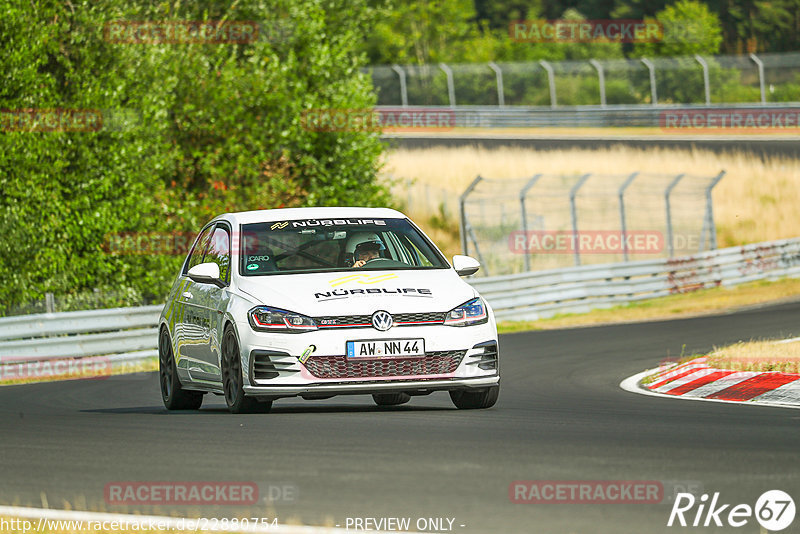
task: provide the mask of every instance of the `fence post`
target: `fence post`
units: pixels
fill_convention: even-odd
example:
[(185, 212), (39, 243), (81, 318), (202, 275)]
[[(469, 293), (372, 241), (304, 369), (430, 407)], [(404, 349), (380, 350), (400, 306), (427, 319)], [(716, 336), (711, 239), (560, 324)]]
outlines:
[(715, 250), (717, 247), (715, 222), (714, 220), (713, 211), (712, 190), (726, 174), (726, 170), (722, 170), (718, 175), (713, 178), (711, 182), (705, 190), (706, 198), (706, 207), (704, 219), (703, 230), (701, 233), (701, 240), (700, 249), (701, 251), (705, 250), (705, 241), (706, 231), (708, 232), (709, 238), (709, 246), (710, 250)]
[(669, 184), (665, 191), (665, 198), (666, 214), (668, 249), (669, 258), (674, 257), (673, 236), (671, 213), (670, 197), (672, 190), (677, 186), (678, 182), (686, 175), (682, 173), (676, 176)]
[(498, 107), (505, 107), (504, 96), (504, 92), (502, 72), (500, 68), (495, 62), (491, 61), (487, 65), (495, 72), (497, 85), (498, 103)]
[(54, 301), (54, 294), (49, 292), (45, 294), (45, 307), (46, 313), (54, 313), (55, 304)]
[(439, 67), (446, 73), (448, 92), (449, 104), (453, 109), (456, 105), (454, 86), (453, 73), (449, 66), (444, 63), (440, 63)]
[[(527, 233), (527, 217), (525, 200), (528, 192), (537, 182), (541, 178), (542, 174), (538, 174), (533, 176), (520, 191), (519, 195), (521, 212), (521, 221), (522, 231), (527, 243), (528, 242)], [(530, 271), (530, 261), (529, 252), (526, 247), (524, 255), (524, 263), (526, 271)]]
[(408, 107), (408, 100), (406, 80), (406, 75), (404, 70), (399, 65), (395, 64), (391, 68), (398, 74), (400, 83), (401, 101), (402, 107)]
[(649, 72), (650, 83), (651, 89), (651, 104), (656, 106), (658, 102), (655, 72), (655, 67), (651, 60), (645, 58), (640, 59), (644, 65), (648, 68)]
[(490, 272), (489, 267), (482, 255), (479, 248), (478, 241), (474, 234), (471, 225), (467, 224), (466, 229), (468, 233), (470, 238), (475, 246), (477, 258), (485, 275), (490, 277)]
[(753, 52), (750, 55), (751, 60), (753, 60), (757, 67), (758, 71), (760, 91), (761, 101), (762, 105), (766, 103), (765, 83), (764, 74), (764, 66), (762, 61)]
[(623, 255), (624, 261), (628, 262), (628, 253), (626, 237), (627, 231), (624, 198), (625, 190), (628, 188), (638, 175), (640, 171), (636, 171), (629, 176), (621, 186), (618, 191), (619, 208), (621, 224), (621, 237), (623, 244)]
[(703, 75), (705, 94), (705, 101), (706, 105), (711, 105), (710, 90), (709, 71), (707, 62), (699, 54), (695, 54), (694, 58), (701, 66), (703, 70)]
[(601, 107), (606, 108), (606, 96), (605, 85), (604, 70), (602, 65), (598, 61), (594, 59), (590, 59), (589, 61), (592, 66), (597, 70), (599, 82), (600, 97)]
[(577, 193), (578, 191), (588, 179), (591, 175), (589, 172), (581, 177), (575, 185), (571, 188), (569, 196), (570, 202), (571, 219), (572, 223), (575, 265), (580, 266), (580, 243), (577, 225), (577, 215), (575, 202)]
[(540, 60), (539, 63), (546, 71), (548, 75), (549, 89), (550, 92), (551, 108), (557, 108), (557, 100), (556, 89), (555, 84), (554, 71), (550, 63), (545, 60)]
[(482, 178), (479, 174), (465, 190), (459, 198), (460, 214), (461, 243), (463, 252), (464, 255), (468, 255), (467, 228), (467, 223), (465, 207), (465, 203), (468, 196), (482, 179)]

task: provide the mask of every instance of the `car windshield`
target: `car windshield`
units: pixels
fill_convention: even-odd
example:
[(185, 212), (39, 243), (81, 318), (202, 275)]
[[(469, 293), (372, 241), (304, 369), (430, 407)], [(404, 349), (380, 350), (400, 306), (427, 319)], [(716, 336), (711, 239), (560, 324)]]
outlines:
[(245, 276), (340, 271), (354, 269), (371, 270), (396, 269), (449, 269), (449, 265), (435, 247), (406, 219), (351, 219), (307, 219), (247, 224), (241, 226), (242, 245), (240, 272)]

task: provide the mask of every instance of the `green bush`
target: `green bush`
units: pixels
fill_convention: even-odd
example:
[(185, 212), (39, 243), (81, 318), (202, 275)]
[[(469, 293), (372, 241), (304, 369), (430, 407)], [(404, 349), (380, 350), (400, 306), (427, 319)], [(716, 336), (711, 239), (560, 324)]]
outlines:
[[(104, 247), (109, 236), (122, 233), (191, 232), (222, 211), (306, 205), (382, 205), (389, 202), (388, 193), (376, 180), (382, 146), (375, 132), (314, 132), (304, 127), (303, 111), (324, 108), (370, 108), (375, 99), (368, 77), (358, 72), (365, 59), (355, 49), (369, 27), (372, 12), (362, 1), (282, 0), (265, 5), (255, 0), (236, 2), (231, 8), (220, 3), (182, 3), (173, 13), (166, 5), (122, 0), (42, 1), (34, 11), (27, 0), (7, 0), (0, 11), (0, 67), (5, 81), (0, 86), (0, 110), (48, 109), (101, 110), (104, 125), (95, 131), (5, 131), (0, 156), (0, 222), (4, 231), (0, 236), (0, 313), (50, 292), (60, 295), (77, 294), (103, 286), (151, 300), (162, 299), (183, 257), (175, 254), (109, 254)], [(224, 20), (258, 21), (264, 31), (255, 42), (240, 44), (136, 44), (111, 42), (103, 36), (104, 23), (122, 20)], [(267, 30), (277, 27), (292, 29), (276, 35)]]

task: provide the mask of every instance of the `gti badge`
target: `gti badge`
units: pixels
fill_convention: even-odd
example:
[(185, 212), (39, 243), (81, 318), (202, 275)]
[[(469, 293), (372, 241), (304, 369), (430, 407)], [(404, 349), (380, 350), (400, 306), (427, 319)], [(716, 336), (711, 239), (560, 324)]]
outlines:
[(392, 316), (387, 311), (379, 310), (372, 315), (371, 321), (374, 328), (380, 331), (386, 331), (390, 329), (393, 324), (393, 320)]

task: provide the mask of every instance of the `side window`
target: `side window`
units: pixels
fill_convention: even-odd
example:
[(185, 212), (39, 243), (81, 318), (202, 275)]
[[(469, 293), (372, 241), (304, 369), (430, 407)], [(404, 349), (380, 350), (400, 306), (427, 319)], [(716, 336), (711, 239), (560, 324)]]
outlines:
[(430, 261), (409, 238), (407, 235), (402, 235), (402, 241), (407, 253), (414, 257), (414, 265), (429, 267), (433, 265)]
[(183, 273), (185, 275), (188, 270), (198, 264), (201, 263), (209, 241), (213, 227), (212, 225), (203, 230), (189, 254)]
[(214, 262), (218, 264), (220, 272), (220, 278), (224, 281), (228, 282), (229, 276), (231, 259), (230, 248), (230, 235), (227, 229), (222, 226), (217, 226), (212, 234), (208, 250), (205, 256), (204, 262)]

